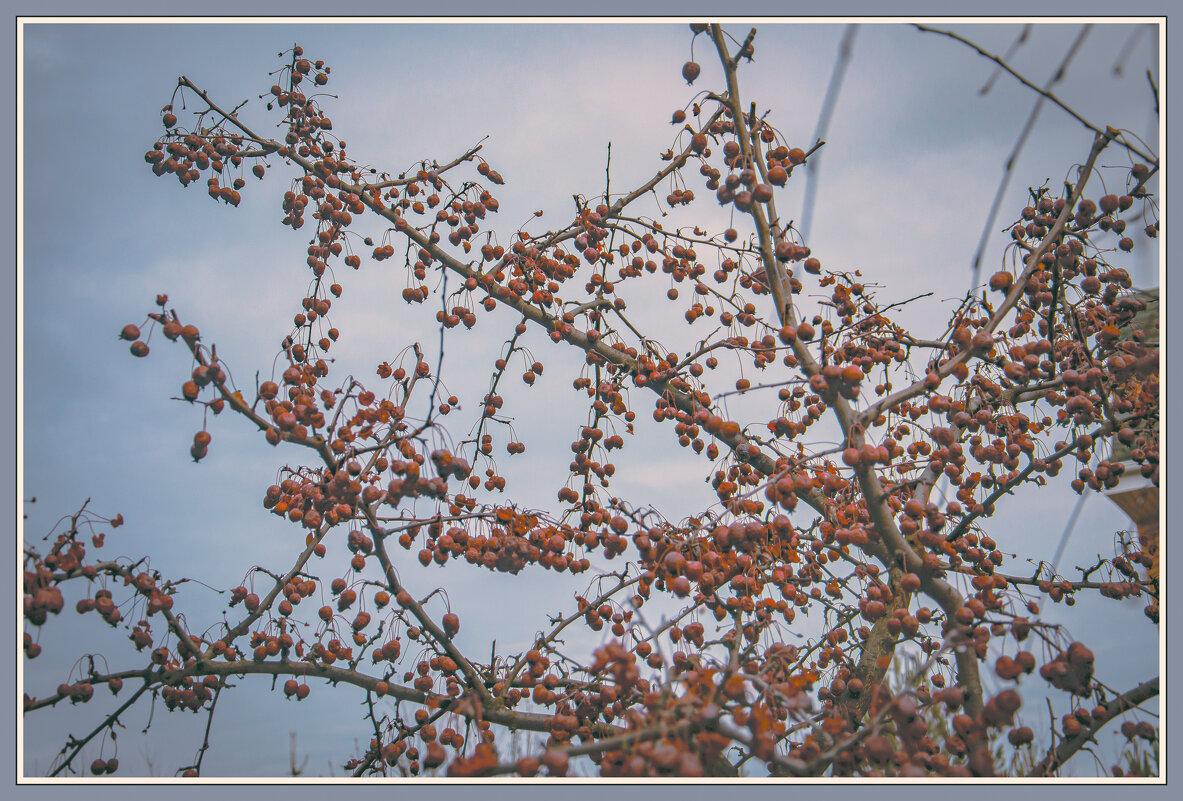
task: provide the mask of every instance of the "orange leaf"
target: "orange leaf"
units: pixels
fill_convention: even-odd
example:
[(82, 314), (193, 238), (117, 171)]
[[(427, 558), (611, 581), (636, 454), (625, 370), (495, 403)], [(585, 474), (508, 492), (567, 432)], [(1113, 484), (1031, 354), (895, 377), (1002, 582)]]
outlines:
[(830, 735), (835, 736), (841, 733), (845, 727), (843, 719), (838, 716), (834, 716), (825, 718), (822, 724), (822, 729)]

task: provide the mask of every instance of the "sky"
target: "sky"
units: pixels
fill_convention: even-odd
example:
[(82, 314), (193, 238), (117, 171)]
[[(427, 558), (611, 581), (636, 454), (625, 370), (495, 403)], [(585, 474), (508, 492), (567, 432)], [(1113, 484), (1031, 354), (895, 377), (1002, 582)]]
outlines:
[[(202, 187), (154, 177), (144, 163), (179, 75), (186, 75), (228, 105), (249, 100), (242, 113), (262, 128), (272, 124), (261, 103), (281, 51), (295, 43), (333, 67), (327, 110), (353, 158), (396, 173), (425, 158), (446, 161), (482, 140), (482, 155), (507, 179), (495, 228), (504, 239), (528, 221), (533, 231), (566, 224), (573, 212), (572, 193), (601, 194), (609, 142), (613, 191), (646, 180), (677, 133), (669, 117), (701, 90), (720, 88), (721, 71), (704, 36), (692, 45), (703, 75), (687, 88), (679, 69), (693, 54), (685, 24), (37, 24), (24, 27), (23, 485), (27, 540), (38, 539), (87, 500), (101, 514), (123, 513), (128, 525), (108, 534), (108, 554), (152, 555), (152, 567), (221, 589), (239, 585), (250, 565), (286, 560), (304, 537), (260, 508), (264, 490), (293, 452), (268, 448), (240, 419), (212, 418), (210, 457), (194, 465), (187, 452), (201, 415), (174, 398), (190, 367), (181, 349), (156, 336), (148, 359), (132, 359), (116, 336), (123, 324), (141, 322), (158, 292), (203, 331), (242, 387), (270, 376), (278, 346), (307, 287), (306, 237), (279, 226), (283, 180), (250, 181), (238, 210), (210, 201)], [(970, 287), (970, 265), (1005, 162), (1037, 98), (1007, 75), (992, 78), (993, 65), (959, 43), (900, 24), (861, 25), (815, 175), (817, 196), (809, 245), (827, 268), (862, 271), (890, 302), (932, 292), (899, 313), (916, 331), (933, 333)], [(272, 775), (286, 771), (292, 730), (313, 775), (336, 773), (354, 738), (369, 736), (351, 702), (315, 690), (299, 707), (267, 692), (236, 691), (234, 708), (218, 711), (209, 775)], [(504, 394), (527, 455), (499, 461), (515, 502), (550, 507), (585, 410), (569, 388), (582, 363), (532, 332), (525, 341), (548, 368), (533, 389), (511, 386)], [(1156, 34), (1127, 25), (1095, 24), (1055, 92), (1090, 122), (1132, 130), (1157, 149), (1157, 127), (1145, 70), (1159, 77)], [(760, 24), (755, 61), (741, 69), (741, 86), (792, 143), (809, 147), (845, 24)], [(338, 276), (346, 291), (332, 311), (343, 332), (332, 374), (372, 380), (374, 366), (418, 340), (434, 362), (439, 340), (431, 308), (411, 309), (398, 297), (405, 283), (396, 259)], [(459, 565), (421, 571), (407, 568), (421, 594), (445, 583), (477, 654), (493, 636), (512, 648), (545, 621), (514, 622), (506, 610), (541, 600), (551, 612), (571, 603), (569, 578), (536, 569), (523, 581)], [(668, 432), (649, 422), (620, 462), (613, 491), (676, 519), (703, 506), (709, 465), (687, 459)], [(1002, 265), (1005, 231), (1026, 202), (1028, 186), (1059, 186), (1088, 152), (1092, 134), (1060, 109), (1046, 103), (1019, 158), (985, 254), (983, 277)], [(1123, 688), (1157, 673), (1157, 635), (1137, 603), (1085, 602), (1049, 615), (1121, 634), (1095, 643), (1099, 673)], [(149, 737), (136, 738), (147, 714), (129, 719), (119, 752), (123, 772), (168, 775), (200, 746), (204, 716), (156, 715)], [(1019, 495), (990, 525), (1013, 535), (1017, 559), (1053, 552), (1076, 500), (1065, 480), (1036, 495)], [(448, 333), (443, 384), (461, 397), (481, 392), (514, 320), (494, 314), (470, 334)], [(68, 612), (44, 628), (44, 654), (25, 670), (26, 690), (41, 696), (62, 680), (80, 643), (118, 659), (119, 636), (99, 641)], [(1039, 24), (1009, 62), (1038, 85), (1048, 80), (1080, 31), (1080, 23)], [(1127, 523), (1109, 500), (1087, 499), (1062, 564), (1091, 564)], [(43, 774), (66, 732), (99, 708), (48, 712), (25, 722), (24, 769)], [(953, 25), (988, 51), (1006, 52), (1021, 24)], [(1137, 287), (1158, 285), (1157, 249), (1141, 238), (1129, 266)], [(178, 601), (213, 623), (221, 596), (190, 583)], [(699, 224), (718, 230), (730, 222), (693, 175)], [(642, 307), (659, 339), (683, 336), (680, 309), (666, 320), (656, 304)], [(755, 421), (768, 400), (729, 398), (728, 412)], [(802, 183), (796, 177), (777, 202), (786, 216), (800, 215)], [(1101, 177), (1120, 182), (1126, 154), (1110, 149)], [(456, 438), (466, 434), (472, 415), (456, 420)], [(1112, 69), (1132, 40), (1121, 76)], [(644, 422), (650, 399), (635, 406)]]

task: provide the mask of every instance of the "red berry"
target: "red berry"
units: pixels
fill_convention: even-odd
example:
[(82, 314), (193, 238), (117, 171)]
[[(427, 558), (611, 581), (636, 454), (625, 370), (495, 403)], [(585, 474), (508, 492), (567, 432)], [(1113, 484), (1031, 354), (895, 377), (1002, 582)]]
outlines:
[(1007, 271), (1000, 271), (992, 275), (989, 283), (992, 290), (996, 291), (1007, 292), (1013, 284), (1013, 274)]

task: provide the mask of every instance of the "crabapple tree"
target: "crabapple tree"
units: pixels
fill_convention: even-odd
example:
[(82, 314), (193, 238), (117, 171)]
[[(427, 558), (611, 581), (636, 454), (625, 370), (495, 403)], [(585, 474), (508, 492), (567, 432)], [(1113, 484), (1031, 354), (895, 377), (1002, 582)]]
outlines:
[[(574, 196), (573, 214), (553, 230), (499, 224), (503, 178), (476, 145), (444, 161), (418, 160), (411, 169), (369, 167), (331, 123), (331, 66), (293, 45), (260, 100), (281, 128), (273, 138), (245, 111), (182, 76), (144, 161), (160, 178), (204, 187), (214, 202), (238, 206), (244, 192), (273, 192), (284, 225), (307, 242), (307, 260), (291, 268), (293, 286), (307, 285), (272, 371), (242, 384), (182, 298), (159, 295), (145, 319), (118, 332), (133, 356), (175, 361), (181, 398), (201, 422), (189, 452), (199, 462), (217, 445), (216, 425), (243, 425), (289, 460), (279, 476), (258, 478), (260, 513), (287, 521), (292, 549), (268, 566), (244, 564), (242, 585), (225, 589), (223, 616), (203, 620), (183, 611), (187, 595), (207, 591), (128, 559), (102, 558), (123, 517), (103, 518), (86, 506), (24, 552), (25, 664), (40, 655), (39, 630), (64, 613), (127, 632), (128, 646), (23, 699), (27, 726), (47, 706), (107, 705), (95, 728), (66, 742), (51, 774), (116, 772), (116, 756), (81, 764), (84, 746), (112, 735), (137, 703), (213, 716), (220, 696), (270, 686), (290, 704), (329, 691), (362, 700), (361, 753), (341, 760), (352, 775), (689, 776), (990, 776), (1002, 769), (993, 747), (1041, 742), (1033, 772), (1053, 775), (1111, 720), (1150, 740), (1156, 729), (1128, 714), (1158, 694), (1158, 679), (1113, 689), (1096, 676), (1091, 648), (1040, 611), (1084, 594), (1143, 599), (1149, 628), (1158, 624), (1158, 575), (1138, 538), (1120, 538), (1112, 555), (1078, 576), (1010, 568), (1008, 532), (990, 530), (991, 516), (1018, 491), (1063, 481), (1079, 492), (1115, 487), (1125, 472), (1158, 483), (1159, 347), (1123, 260), (1157, 234), (1156, 154), (1116, 128), (1096, 127), (1063, 186), (1032, 189), (1029, 206), (1014, 209), (1002, 268), (929, 331), (907, 331), (876, 286), (809, 249), (778, 202), (824, 142), (789, 142), (739, 82), (757, 47), (756, 34), (695, 23), (688, 34), (722, 66), (722, 85), (690, 88), (652, 173), (626, 188)], [(518, 503), (493, 454), (523, 454), (503, 396), (508, 383), (536, 384), (546, 359), (573, 364), (577, 376), (560, 401), (576, 433), (546, 509)], [(357, 270), (394, 270), (406, 286), (392, 304), (439, 306), (429, 333), (361, 378), (334, 376), (332, 354), (351, 329), (333, 307)], [(575, 597), (542, 605), (523, 647), (474, 654), (458, 635), (465, 623), (446, 600), (462, 562), (524, 589), (544, 570), (566, 578)], [(617, 461), (645, 459), (643, 439), (664, 428), (710, 481), (696, 513), (678, 520), (611, 490)], [(458, 397), (449, 391), (443, 339), (476, 329), (505, 340), (482, 395)], [(1051, 732), (1036, 732), (1024, 717), (1022, 688), (1037, 688), (1065, 710)], [(747, 420), (727, 415), (724, 397), (761, 397), (771, 413)], [(661, 345), (653, 333), (663, 312), (675, 318), (682, 341)], [(918, 669), (904, 683), (887, 681), (894, 659), (908, 652)], [(693, 215), (724, 207), (733, 225), (716, 231)], [(177, 773), (199, 776), (204, 748)], [(689, 86), (702, 76), (693, 59), (680, 69)], [(762, 377), (757, 384), (726, 369), (735, 363)], [(512, 750), (510, 732), (534, 733)], [(546, 354), (523, 344), (537, 332)]]

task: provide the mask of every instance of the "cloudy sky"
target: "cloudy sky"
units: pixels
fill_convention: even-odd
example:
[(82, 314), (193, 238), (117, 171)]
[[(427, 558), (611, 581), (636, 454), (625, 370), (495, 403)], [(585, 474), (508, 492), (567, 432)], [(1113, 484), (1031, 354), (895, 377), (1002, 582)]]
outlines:
[[(293, 452), (269, 448), (238, 419), (213, 419), (211, 455), (199, 465), (187, 458), (200, 413), (174, 399), (190, 365), (179, 348), (156, 336), (150, 359), (132, 359), (115, 335), (126, 322), (141, 323), (159, 291), (216, 346), (241, 387), (270, 375), (279, 344), (307, 288), (306, 237), (279, 226), (283, 180), (251, 181), (237, 210), (212, 202), (202, 187), (154, 177), (143, 163), (179, 75), (186, 75), (227, 105), (250, 101), (241, 113), (264, 131), (276, 119), (261, 108), (281, 51), (296, 43), (333, 66), (328, 113), (353, 158), (396, 173), (425, 158), (447, 161), (483, 138), (483, 154), (506, 179), (497, 227), (506, 236), (541, 210), (532, 232), (569, 222), (573, 195), (602, 193), (609, 142), (613, 190), (638, 184), (662, 165), (657, 156), (675, 141), (669, 117), (699, 90), (720, 88), (721, 71), (704, 36), (693, 45), (703, 73), (692, 89), (679, 76), (692, 46), (686, 24), (37, 24), (24, 27), (24, 330), (24, 490), (28, 539), (39, 538), (89, 497), (96, 512), (125, 515), (128, 525), (108, 535), (110, 553), (152, 556), (152, 567), (224, 589), (241, 583), (249, 566), (287, 560), (304, 538), (260, 508), (264, 490)], [(861, 25), (815, 175), (817, 196), (809, 245), (828, 268), (862, 271), (889, 302), (932, 292), (899, 314), (920, 334), (939, 335), (946, 316), (970, 287), (970, 264), (1006, 161), (1037, 97), (1005, 74), (992, 79), (993, 65), (959, 43), (899, 23)], [(206, 768), (210, 775), (272, 775), (286, 771), (290, 731), (296, 731), (311, 774), (326, 775), (364, 732), (360, 708), (316, 689), (299, 709), (268, 693), (235, 693), (235, 706), (220, 711)], [(1158, 75), (1157, 33), (1130, 25), (1094, 24), (1055, 92), (1088, 120), (1133, 131), (1157, 150), (1157, 124), (1145, 71)], [(741, 68), (742, 87), (793, 144), (809, 147), (845, 24), (760, 23), (754, 62)], [(513, 387), (504, 394), (527, 455), (500, 461), (515, 501), (551, 505), (584, 409), (569, 387), (581, 364), (532, 334), (527, 343), (548, 367), (535, 388)], [(341, 276), (346, 292), (332, 312), (343, 334), (332, 376), (372, 379), (374, 366), (418, 340), (434, 361), (438, 340), (430, 309), (410, 310), (398, 296), (405, 282), (396, 259)], [(504, 611), (529, 595), (555, 611), (576, 591), (550, 572), (536, 571), (523, 582), (450, 564), (451, 574), (410, 570), (418, 591), (461, 580), (451, 594), (476, 653), (495, 637), (512, 649), (544, 621), (515, 624)], [(708, 463), (688, 460), (666, 430), (640, 425), (644, 445), (624, 452), (614, 490), (676, 519), (703, 506)], [(1059, 186), (1088, 152), (1092, 133), (1055, 106), (1046, 103), (1015, 168), (995, 230), (1002, 232), (1026, 203), (1028, 186)], [(1082, 602), (1065, 617), (1122, 634), (1092, 639), (1101, 674), (1122, 688), (1157, 673), (1157, 636), (1136, 604)], [(126, 772), (169, 774), (199, 747), (204, 718), (157, 715), (150, 738), (134, 737), (147, 721), (145, 710), (129, 721), (118, 754)], [(1018, 560), (1054, 551), (1076, 496), (1062, 486), (1016, 498), (992, 525), (1013, 535)], [(449, 333), (442, 380), (457, 395), (480, 393), (514, 320), (493, 315), (469, 335)], [(1046, 83), (1081, 32), (1080, 22), (1035, 25), (1010, 63), (1037, 84)], [(45, 653), (25, 675), (27, 692), (41, 696), (65, 678), (84, 632), (67, 613), (43, 632)], [(1109, 500), (1088, 499), (1062, 566), (1092, 563), (1127, 523)], [(43, 774), (68, 730), (99, 708), (39, 714), (25, 728), (24, 770)], [(1023, 28), (1014, 23), (951, 26), (989, 51), (1005, 52)], [(1159, 285), (1156, 249), (1141, 238), (1130, 268), (1137, 286)], [(694, 181), (698, 222), (717, 231), (728, 217)], [(220, 597), (192, 583), (180, 597), (215, 622)], [(785, 216), (799, 218), (803, 182), (796, 176), (777, 203)], [(686, 329), (654, 309), (651, 327), (668, 345)], [(1006, 238), (995, 232), (985, 253), (985, 277), (1001, 266)], [(1121, 183), (1127, 155), (1111, 149), (1101, 177)], [(119, 659), (119, 637), (86, 646)], [(757, 419), (760, 400), (729, 407)], [(454, 437), (465, 436), (471, 415), (458, 419)], [(740, 38), (750, 26), (737, 22), (728, 28)]]

